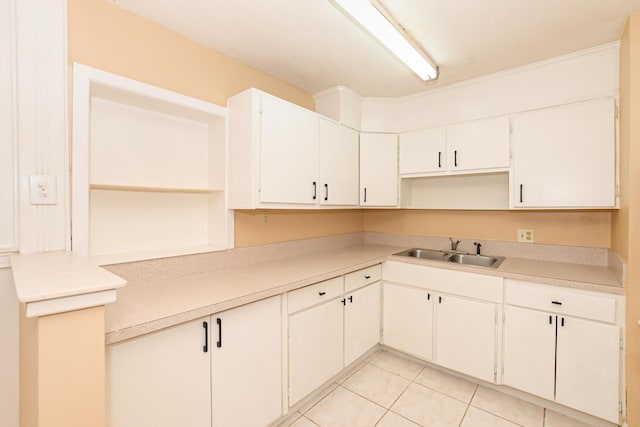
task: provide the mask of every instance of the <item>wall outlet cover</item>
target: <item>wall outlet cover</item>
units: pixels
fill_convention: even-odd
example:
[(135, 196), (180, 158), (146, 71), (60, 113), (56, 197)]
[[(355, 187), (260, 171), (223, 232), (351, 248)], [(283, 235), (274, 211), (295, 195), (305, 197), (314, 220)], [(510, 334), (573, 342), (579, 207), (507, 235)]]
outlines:
[(30, 203), (33, 205), (53, 205), (57, 203), (56, 175), (30, 175)]
[(518, 229), (517, 232), (517, 242), (530, 243), (534, 243), (534, 233), (533, 229)]

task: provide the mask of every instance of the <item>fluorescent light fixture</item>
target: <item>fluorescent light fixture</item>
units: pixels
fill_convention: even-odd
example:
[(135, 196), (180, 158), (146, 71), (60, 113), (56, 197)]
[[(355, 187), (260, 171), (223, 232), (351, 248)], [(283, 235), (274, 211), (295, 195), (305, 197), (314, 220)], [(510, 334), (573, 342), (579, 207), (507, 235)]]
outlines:
[(389, 17), (382, 13), (380, 9), (369, 0), (331, 0), (348, 14), (375, 38), (383, 44), (386, 48), (411, 69), (424, 81), (434, 79), (438, 76), (438, 69), (430, 60), (425, 53), (420, 50), (405, 37), (402, 32), (398, 29), (399, 25), (392, 23)]

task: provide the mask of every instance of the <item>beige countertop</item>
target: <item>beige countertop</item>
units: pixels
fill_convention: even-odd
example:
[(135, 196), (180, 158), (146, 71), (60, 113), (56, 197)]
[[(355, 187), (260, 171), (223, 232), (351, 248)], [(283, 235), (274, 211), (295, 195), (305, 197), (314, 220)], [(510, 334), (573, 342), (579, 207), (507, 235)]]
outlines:
[(624, 294), (624, 290), (608, 267), (513, 258), (507, 258), (498, 269), (468, 266), (436, 261), (419, 260), (391, 255), (407, 248), (378, 245), (358, 245), (332, 250), (326, 250), (273, 260), (233, 269), (224, 269), (167, 280), (147, 283), (137, 283), (130, 281), (130, 285), (118, 290), (117, 303), (106, 305), (106, 343), (113, 343), (279, 294), (388, 260), (426, 265), (434, 267), (492, 275), (512, 279), (618, 294)]

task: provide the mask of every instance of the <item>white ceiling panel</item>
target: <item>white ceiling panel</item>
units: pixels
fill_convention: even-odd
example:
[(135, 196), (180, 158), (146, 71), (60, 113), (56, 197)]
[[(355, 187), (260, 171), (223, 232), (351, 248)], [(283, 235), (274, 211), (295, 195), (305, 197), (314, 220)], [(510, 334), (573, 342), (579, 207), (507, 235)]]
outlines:
[(440, 76), (436, 82), (424, 83), (327, 0), (114, 0), (115, 4), (304, 90), (313, 93), (338, 85), (347, 86), (363, 96), (400, 96), (514, 67), (614, 41), (620, 38), (628, 13), (640, 9), (640, 0), (386, 0), (382, 2), (388, 11), (424, 48), (440, 68)]

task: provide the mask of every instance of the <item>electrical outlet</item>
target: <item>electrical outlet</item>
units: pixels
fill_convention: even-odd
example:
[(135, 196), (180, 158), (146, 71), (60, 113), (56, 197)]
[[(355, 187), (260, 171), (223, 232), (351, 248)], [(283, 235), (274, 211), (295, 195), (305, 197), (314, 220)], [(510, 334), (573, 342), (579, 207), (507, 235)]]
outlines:
[(534, 233), (533, 229), (518, 229), (517, 232), (517, 242), (532, 243), (534, 242)]
[(57, 203), (56, 178), (54, 175), (30, 175), (30, 203), (33, 205), (52, 205)]

